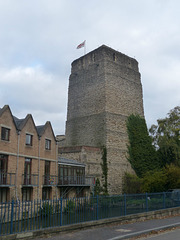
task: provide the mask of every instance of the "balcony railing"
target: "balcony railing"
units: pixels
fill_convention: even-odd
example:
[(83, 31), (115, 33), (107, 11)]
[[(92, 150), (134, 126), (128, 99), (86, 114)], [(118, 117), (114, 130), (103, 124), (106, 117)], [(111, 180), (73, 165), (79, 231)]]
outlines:
[(92, 186), (93, 184), (94, 179), (93, 177), (79, 176), (60, 176), (58, 177), (58, 181), (57, 185), (60, 186)]
[(57, 176), (53, 175), (44, 175), (43, 178), (43, 185), (48, 186), (52, 186), (56, 185), (56, 184), (57, 180), (56, 182)]
[(37, 186), (38, 184), (38, 174), (23, 174), (22, 177), (22, 185), (27, 186)]
[(16, 174), (14, 173), (0, 172), (0, 186), (14, 186), (15, 184), (15, 178)]

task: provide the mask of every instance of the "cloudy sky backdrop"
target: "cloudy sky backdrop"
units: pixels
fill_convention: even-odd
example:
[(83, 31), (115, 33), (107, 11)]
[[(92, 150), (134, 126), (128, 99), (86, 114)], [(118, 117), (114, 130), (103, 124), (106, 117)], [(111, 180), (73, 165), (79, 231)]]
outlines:
[(65, 129), (68, 91), (68, 81), (71, 69), (71, 62), (83, 55), (83, 49), (76, 50), (77, 45), (86, 40), (86, 51), (89, 52), (104, 44), (131, 57), (135, 57), (139, 64), (143, 89), (145, 116), (148, 126), (156, 122), (157, 118), (164, 118), (169, 110), (180, 104), (180, 0), (93, 0), (89, 1), (79, 0), (0, 0), (0, 108), (6, 104), (10, 105), (13, 114), (19, 118), (24, 118), (26, 114), (31, 113), (37, 125), (44, 124), (47, 120), (51, 121), (55, 134), (63, 134)]

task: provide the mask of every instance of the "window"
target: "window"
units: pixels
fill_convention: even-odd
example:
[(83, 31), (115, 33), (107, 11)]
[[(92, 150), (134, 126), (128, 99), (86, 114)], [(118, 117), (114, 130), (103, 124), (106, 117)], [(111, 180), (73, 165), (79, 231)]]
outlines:
[(10, 137), (10, 129), (3, 127), (1, 129), (1, 140), (9, 141)]
[(44, 187), (42, 191), (42, 199), (45, 200), (51, 199), (51, 188), (47, 187)]
[(50, 150), (51, 148), (51, 140), (47, 139), (45, 139), (45, 148), (46, 150)]
[(7, 184), (7, 169), (8, 165), (7, 167), (8, 163), (8, 155), (1, 155), (0, 153), (0, 184)]
[(0, 188), (0, 202), (6, 202), (7, 200), (8, 188)]
[(45, 161), (45, 167), (44, 176), (45, 174), (44, 179), (44, 183), (45, 185), (49, 185), (50, 183), (50, 161)]
[(22, 188), (22, 201), (31, 201), (32, 192), (32, 188)]
[(32, 146), (32, 138), (33, 136), (29, 134), (26, 134), (26, 145), (28, 145)]
[(0, 154), (0, 174), (1, 172), (6, 173), (7, 171), (7, 167), (8, 159), (8, 155), (6, 155)]
[(31, 183), (31, 161), (32, 163), (31, 159), (27, 158), (25, 159), (24, 172), (24, 185), (30, 185)]

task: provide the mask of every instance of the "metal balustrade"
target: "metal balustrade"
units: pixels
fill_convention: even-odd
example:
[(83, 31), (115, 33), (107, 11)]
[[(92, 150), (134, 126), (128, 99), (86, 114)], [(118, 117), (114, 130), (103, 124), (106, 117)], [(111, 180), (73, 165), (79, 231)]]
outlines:
[(89, 186), (93, 185), (94, 179), (93, 177), (79, 176), (59, 176), (58, 178), (57, 185), (60, 186)]
[(0, 186), (14, 186), (15, 184), (15, 178), (16, 174), (14, 173), (0, 172)]
[(57, 176), (55, 175), (43, 175), (43, 185), (46, 186), (55, 186), (57, 181)]
[(22, 185), (25, 186), (38, 186), (38, 174), (23, 174), (22, 177)]
[(103, 219), (118, 217), (163, 209), (171, 208), (180, 206), (180, 196), (170, 192), (165, 192), (161, 193), (152, 193), (124, 195), (106, 196), (96, 196), (79, 198), (65, 199), (42, 200), (26, 201), (21, 202), (17, 201), (8, 202), (4, 203), (0, 203), (0, 236), (16, 233), (20, 233), (42, 229), (51, 228), (90, 221), (95, 221)]

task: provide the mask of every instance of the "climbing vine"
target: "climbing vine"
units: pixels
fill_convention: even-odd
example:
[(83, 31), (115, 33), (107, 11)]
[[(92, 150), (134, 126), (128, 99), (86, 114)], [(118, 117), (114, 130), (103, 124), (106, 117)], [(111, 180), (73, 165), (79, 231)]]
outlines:
[(127, 130), (129, 139), (128, 152), (128, 159), (131, 164), (132, 168), (134, 169), (138, 177), (142, 177), (147, 171), (154, 170), (159, 168), (159, 164), (156, 151), (152, 145), (152, 141), (150, 135), (149, 137), (148, 132), (146, 124), (145, 119), (141, 117), (138, 115), (130, 115), (127, 120)]
[(103, 193), (104, 195), (108, 195), (108, 171), (107, 156), (107, 151), (106, 147), (102, 147), (102, 161), (101, 165), (102, 169), (102, 177), (104, 181), (103, 186)]

